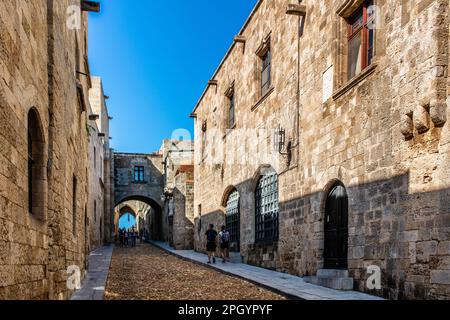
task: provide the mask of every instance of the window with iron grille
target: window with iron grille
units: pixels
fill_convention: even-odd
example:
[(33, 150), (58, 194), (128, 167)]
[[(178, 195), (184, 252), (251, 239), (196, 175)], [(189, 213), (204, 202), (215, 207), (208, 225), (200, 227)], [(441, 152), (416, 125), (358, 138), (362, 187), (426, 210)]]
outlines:
[(145, 178), (145, 174), (144, 167), (142, 166), (135, 166), (134, 171), (134, 181), (137, 182), (144, 182)]
[(361, 73), (365, 68), (372, 64), (372, 62), (374, 55), (374, 30), (373, 26), (375, 22), (375, 12), (373, 9), (373, 0), (366, 0), (355, 12), (351, 17), (347, 19), (348, 29), (348, 76), (349, 80)]
[(240, 201), (239, 192), (235, 189), (229, 196), (227, 201), (226, 210), (226, 228), (230, 235), (230, 244), (236, 244), (236, 248), (239, 248), (240, 240), (240, 205), (239, 207)]
[(256, 225), (255, 238), (256, 242), (269, 242), (278, 240), (279, 233), (278, 228), (279, 224), (278, 219), (279, 212), (278, 191), (278, 177), (275, 172), (262, 176), (259, 180), (255, 194), (256, 216)]
[(269, 90), (271, 85), (271, 52), (269, 47), (266, 52), (261, 56), (262, 63), (261, 78), (261, 95), (265, 95)]
[(234, 89), (229, 96), (229, 114), (228, 121), (229, 119), (228, 128), (230, 129), (234, 128), (235, 124), (235, 96)]

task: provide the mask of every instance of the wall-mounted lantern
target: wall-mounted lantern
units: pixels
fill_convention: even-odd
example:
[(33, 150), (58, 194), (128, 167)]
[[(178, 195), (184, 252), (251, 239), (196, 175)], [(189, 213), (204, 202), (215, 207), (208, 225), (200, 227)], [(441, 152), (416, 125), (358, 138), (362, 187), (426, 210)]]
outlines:
[(292, 157), (292, 147), (293, 149), (292, 142), (290, 142), (286, 143), (286, 130), (280, 126), (276, 129), (275, 128), (274, 137), (274, 147), (275, 151), (279, 153), (280, 155), (287, 156), (287, 161), (288, 165), (290, 164)]
[(281, 154), (283, 153), (285, 149), (286, 137), (286, 133), (285, 129), (280, 126), (276, 129), (275, 128), (274, 137), (274, 147), (275, 151)]

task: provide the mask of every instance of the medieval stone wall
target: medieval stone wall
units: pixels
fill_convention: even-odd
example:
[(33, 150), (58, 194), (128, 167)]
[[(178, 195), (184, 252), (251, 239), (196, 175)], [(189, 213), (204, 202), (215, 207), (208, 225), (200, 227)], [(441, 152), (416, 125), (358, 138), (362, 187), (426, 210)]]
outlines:
[(194, 241), (193, 237), (194, 233), (194, 213), (193, 206), (194, 196), (193, 173), (193, 166), (185, 166), (179, 171), (175, 178), (175, 183), (173, 193), (173, 210), (171, 218), (171, 230), (172, 238), (170, 242), (176, 250), (191, 250), (194, 246)]
[[(1, 1), (0, 6), (0, 143), (1, 147), (0, 160), (0, 298), (16, 299), (65, 299), (71, 295), (66, 283), (68, 266), (79, 266), (83, 274), (86, 259), (85, 214), (87, 203), (87, 116), (86, 111), (89, 77), (77, 77), (76, 69), (86, 73), (84, 57), (87, 53), (87, 15), (83, 12), (81, 29), (69, 29), (66, 24), (67, 7), (78, 2), (66, 0), (39, 0), (35, 1)], [(42, 183), (37, 191), (42, 195), (38, 216), (28, 213), (28, 179), (27, 116), (30, 108), (35, 108), (42, 132)], [(73, 193), (74, 177), (76, 181), (75, 197)]]
[[(161, 207), (161, 195), (163, 194), (162, 187), (163, 183), (162, 162), (163, 156), (159, 153), (143, 155), (134, 154), (114, 153), (115, 189), (115, 205), (130, 197), (144, 197), (152, 200)], [(144, 167), (144, 182), (135, 181), (134, 172), (135, 166), (140, 166)]]
[(89, 201), (88, 205), (89, 231), (90, 243), (91, 249), (95, 249), (110, 241), (110, 235), (111, 203), (111, 198), (109, 197), (110, 189), (109, 161), (108, 157), (109, 149), (109, 118), (103, 90), (101, 78), (97, 77), (92, 77), (92, 87), (89, 91), (89, 96), (90, 106), (87, 113), (92, 117), (88, 124), (89, 138)]
[[(227, 193), (234, 187), (241, 193), (240, 210), (241, 256), (250, 263), (299, 275), (315, 275), (323, 266), (325, 199), (333, 182), (340, 181), (346, 186), (349, 198), (348, 268), (358, 290), (394, 299), (415, 298), (450, 298), (449, 246), (450, 236), (449, 172), (450, 140), (447, 103), (449, 26), (448, 21), (449, 2), (445, 0), (403, 2), (391, 0), (376, 0), (378, 22), (375, 37), (375, 59), (357, 78), (347, 81), (347, 30), (345, 18), (361, 1), (303, 1), (307, 14), (302, 34), (299, 38), (299, 17), (286, 14), (290, 0), (261, 0), (241, 31), (239, 41), (233, 43), (223, 62), (217, 70), (195, 110), (195, 189), (196, 249), (204, 250), (204, 233), (209, 223), (222, 226)], [(279, 222), (279, 240), (269, 244), (255, 244), (255, 187), (264, 166), (270, 166), (278, 172), (280, 209)], [(272, 89), (261, 97), (259, 86), (260, 59), (257, 53), (268, 44), (271, 50)], [(280, 126), (286, 130), (286, 142), (291, 142), (293, 154), (290, 159), (273, 151), (274, 130)], [(382, 290), (369, 290), (366, 286), (367, 266), (379, 266), (382, 271)], [(236, 111), (236, 127), (227, 129), (228, 94), (234, 87)]]

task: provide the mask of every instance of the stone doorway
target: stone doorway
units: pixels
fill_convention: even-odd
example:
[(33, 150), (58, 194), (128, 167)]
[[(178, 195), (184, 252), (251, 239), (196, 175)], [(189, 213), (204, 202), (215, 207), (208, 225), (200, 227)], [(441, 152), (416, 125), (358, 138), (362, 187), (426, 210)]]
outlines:
[(345, 270), (348, 266), (348, 196), (345, 186), (340, 182), (336, 182), (331, 188), (327, 196), (325, 210), (325, 224), (324, 269), (340, 269)]

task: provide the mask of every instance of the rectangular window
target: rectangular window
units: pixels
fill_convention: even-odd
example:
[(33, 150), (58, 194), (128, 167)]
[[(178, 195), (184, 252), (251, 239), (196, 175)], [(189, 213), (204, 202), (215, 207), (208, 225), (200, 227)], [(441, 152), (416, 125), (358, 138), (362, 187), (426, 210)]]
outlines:
[(145, 178), (145, 174), (144, 167), (142, 166), (135, 166), (134, 171), (134, 181), (137, 182), (144, 182)]
[(229, 106), (228, 123), (229, 129), (232, 129), (235, 125), (235, 96), (234, 89), (229, 96)]
[(94, 222), (98, 221), (97, 220), (97, 204), (95, 200), (94, 201)]
[(94, 147), (94, 168), (96, 168), (96, 158), (97, 160), (96, 151), (96, 147)]
[(202, 157), (205, 157), (206, 155), (207, 137), (207, 123), (205, 120), (202, 125)]
[(261, 94), (264, 95), (269, 91), (271, 84), (271, 52), (269, 47), (266, 52), (261, 57), (262, 61), (261, 82)]
[(77, 218), (77, 180), (75, 176), (73, 178), (72, 203), (72, 209), (73, 219), (72, 224), (73, 222), (73, 235), (76, 236), (77, 232), (77, 226), (76, 222)]
[(348, 26), (348, 79), (350, 80), (359, 74), (372, 63), (374, 52), (374, 31), (373, 24), (375, 20), (375, 13), (371, 8), (373, 4), (373, 0), (366, 0), (356, 12), (347, 20)]

